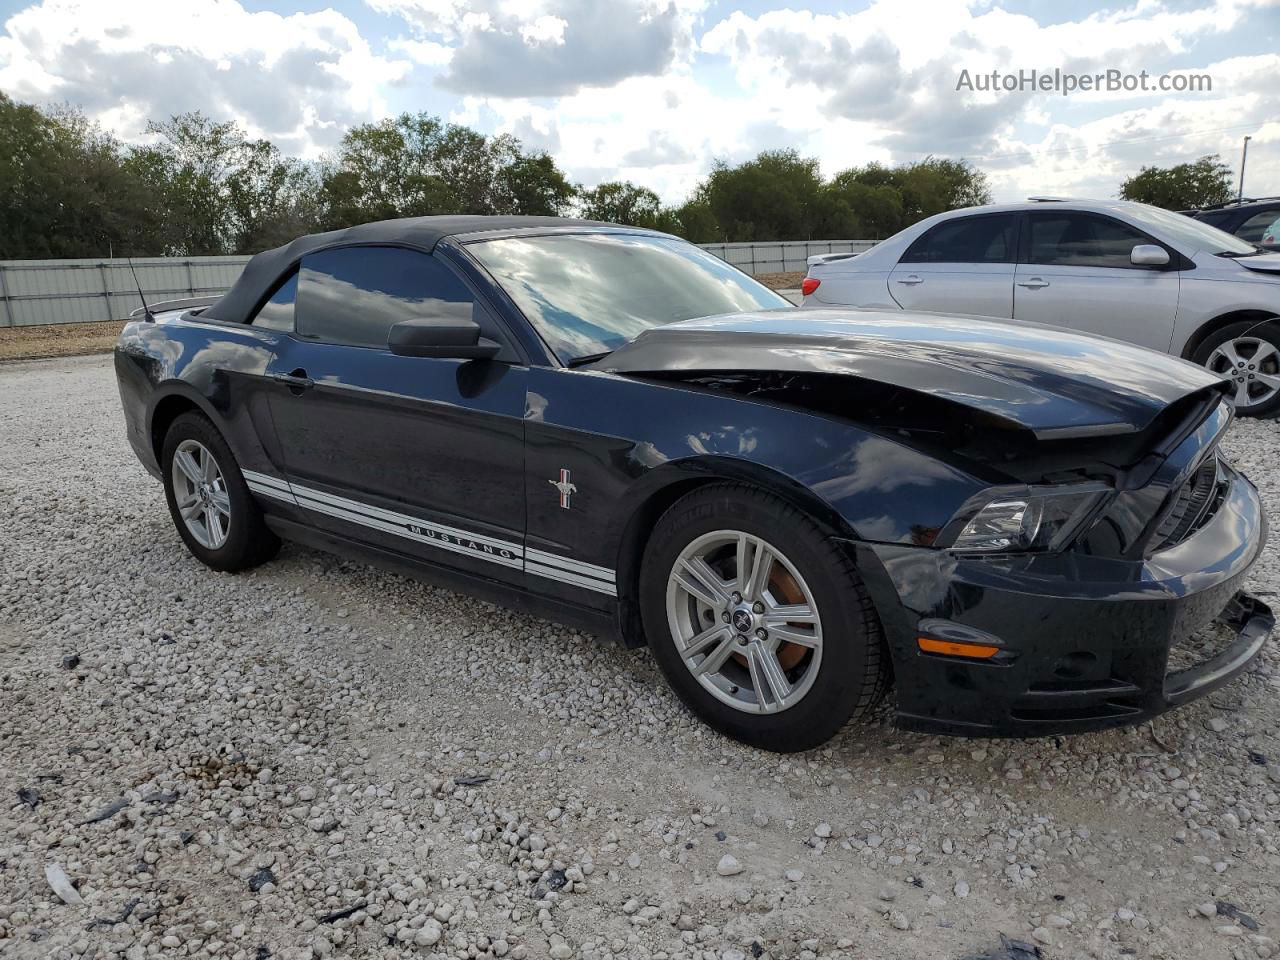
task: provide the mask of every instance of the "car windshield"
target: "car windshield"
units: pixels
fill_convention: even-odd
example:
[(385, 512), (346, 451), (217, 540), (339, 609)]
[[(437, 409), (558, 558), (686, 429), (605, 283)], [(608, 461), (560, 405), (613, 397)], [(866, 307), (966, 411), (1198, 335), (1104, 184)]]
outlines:
[(564, 364), (608, 353), (652, 327), (686, 319), (743, 311), (790, 308), (788, 300), (700, 248), (675, 238), (647, 235), (591, 233), (548, 235), (491, 240), (469, 244), (467, 250), (490, 272)]
[(1218, 254), (1234, 256), (1257, 254), (1256, 246), (1217, 228), (1185, 215), (1144, 204), (1130, 204), (1125, 206), (1125, 212), (1141, 225), (1162, 238), (1174, 244)]

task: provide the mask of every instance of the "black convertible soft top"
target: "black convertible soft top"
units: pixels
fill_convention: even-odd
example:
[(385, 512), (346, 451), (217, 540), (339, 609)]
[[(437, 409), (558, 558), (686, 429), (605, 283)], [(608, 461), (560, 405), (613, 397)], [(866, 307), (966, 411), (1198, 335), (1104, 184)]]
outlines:
[(595, 221), (541, 216), (504, 216), (449, 215), (397, 219), (373, 222), (327, 232), (302, 236), (283, 246), (262, 252), (252, 257), (230, 290), (202, 313), (204, 317), (221, 321), (247, 323), (282, 275), (307, 254), (323, 248), (356, 244), (393, 244), (414, 247), (430, 253), (442, 238), (491, 231), (518, 231), (526, 229), (580, 227), (638, 230)]

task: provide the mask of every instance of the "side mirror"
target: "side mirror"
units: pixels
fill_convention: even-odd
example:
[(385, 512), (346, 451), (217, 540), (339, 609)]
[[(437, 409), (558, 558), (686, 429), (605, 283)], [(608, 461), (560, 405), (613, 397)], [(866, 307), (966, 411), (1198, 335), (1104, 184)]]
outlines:
[(493, 358), (502, 348), (498, 343), (480, 336), (481, 328), (475, 321), (468, 318), (428, 317), (402, 321), (391, 326), (388, 338), (388, 348), (395, 355), (433, 358), (476, 359)]
[(1170, 260), (1168, 252), (1163, 247), (1153, 244), (1140, 244), (1133, 247), (1131, 251), (1131, 264), (1139, 266), (1165, 266), (1169, 264)]

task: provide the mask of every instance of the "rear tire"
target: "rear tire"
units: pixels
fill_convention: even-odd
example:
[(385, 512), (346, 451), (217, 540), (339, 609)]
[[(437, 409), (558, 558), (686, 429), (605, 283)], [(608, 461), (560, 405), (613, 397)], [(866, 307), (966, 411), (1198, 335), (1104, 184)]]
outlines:
[(795, 752), (822, 745), (851, 719), (865, 717), (882, 697), (889, 682), (888, 655), (873, 605), (852, 559), (803, 512), (775, 496), (739, 483), (718, 483), (695, 490), (675, 503), (659, 520), (646, 549), (640, 577), (640, 601), (645, 632), (660, 668), (681, 700), (710, 726), (735, 740), (775, 752)]
[[(1241, 321), (1230, 324), (1210, 334), (1201, 342), (1192, 355), (1193, 361), (1224, 377), (1231, 376), (1234, 390), (1233, 401), (1238, 415), (1252, 417), (1273, 417), (1280, 413), (1280, 320), (1260, 322), (1254, 321)], [(1274, 381), (1274, 385), (1263, 381), (1263, 377)]]
[(276, 556), (281, 542), (265, 525), (260, 511), (225, 440), (207, 417), (195, 411), (176, 417), (166, 433), (162, 449), (161, 464), (167, 503), (177, 531), (192, 554), (210, 568), (225, 572), (235, 572), (256, 566)]

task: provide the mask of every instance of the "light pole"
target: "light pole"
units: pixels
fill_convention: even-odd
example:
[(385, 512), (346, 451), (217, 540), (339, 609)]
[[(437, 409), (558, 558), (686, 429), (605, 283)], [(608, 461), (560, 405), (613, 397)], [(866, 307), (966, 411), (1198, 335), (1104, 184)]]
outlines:
[(1243, 146), (1238, 193), (1238, 200), (1243, 200), (1243, 188), (1245, 172), (1245, 167), (1247, 158), (1248, 143), (1252, 137), (1247, 135), (1244, 137)]

